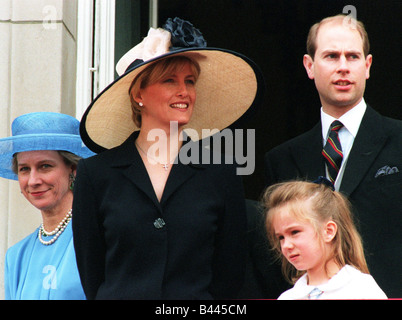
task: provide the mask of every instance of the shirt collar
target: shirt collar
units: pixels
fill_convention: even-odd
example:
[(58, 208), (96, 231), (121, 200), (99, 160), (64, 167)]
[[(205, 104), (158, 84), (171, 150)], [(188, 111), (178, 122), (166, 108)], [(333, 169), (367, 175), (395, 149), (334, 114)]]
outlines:
[(297, 280), (293, 288), (293, 293), (292, 298), (297, 299), (305, 299), (311, 291), (315, 288), (317, 288), (327, 294), (340, 289), (347, 285), (355, 275), (355, 274), (360, 272), (355, 268), (346, 264), (330, 279), (325, 283), (317, 285), (308, 285), (307, 280), (307, 272), (301, 277)]
[(338, 119), (335, 118), (329, 115), (324, 112), (321, 106), (321, 113), (322, 135), (324, 140), (326, 140), (328, 136), (328, 131), (331, 124), (335, 119), (341, 121), (344, 126), (353, 136), (355, 138), (357, 134), (360, 124), (366, 110), (366, 103), (363, 97), (359, 104), (358, 104), (350, 110), (344, 114)]

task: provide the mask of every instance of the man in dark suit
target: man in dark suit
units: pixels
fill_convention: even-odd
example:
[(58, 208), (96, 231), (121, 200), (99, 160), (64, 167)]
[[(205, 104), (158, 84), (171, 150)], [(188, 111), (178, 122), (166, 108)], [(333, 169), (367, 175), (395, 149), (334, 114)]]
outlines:
[[(357, 224), (362, 236), (367, 260), (370, 272), (388, 297), (402, 297), (402, 176), (402, 121), (392, 119), (382, 116), (366, 104), (363, 97), (366, 81), (369, 77), (372, 61), (367, 34), (362, 23), (348, 16), (335, 16), (323, 20), (312, 27), (307, 40), (307, 53), (303, 62), (309, 78), (314, 80), (321, 102), (321, 121), (309, 131), (269, 151), (265, 156), (266, 185), (295, 178), (313, 180), (320, 176), (326, 176), (333, 181), (335, 188), (348, 196), (353, 206)], [(336, 119), (340, 122), (332, 130), (332, 124)], [(327, 145), (327, 137), (331, 138)]]

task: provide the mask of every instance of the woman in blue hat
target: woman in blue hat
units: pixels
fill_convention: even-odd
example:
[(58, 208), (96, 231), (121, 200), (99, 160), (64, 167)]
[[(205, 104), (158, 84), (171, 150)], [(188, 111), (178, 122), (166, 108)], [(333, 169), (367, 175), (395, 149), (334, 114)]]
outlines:
[(71, 116), (49, 112), (37, 112), (23, 115), (15, 119), (12, 124), (12, 137), (0, 139), (0, 177), (19, 181), (21, 192), (29, 202), (41, 212), (43, 222), (37, 230), (7, 250), (5, 263), (5, 298), (15, 300), (85, 299), (77, 268), (73, 244), (71, 223), (72, 215), (73, 188), (78, 160), (94, 154), (84, 146), (79, 134), (79, 121)]

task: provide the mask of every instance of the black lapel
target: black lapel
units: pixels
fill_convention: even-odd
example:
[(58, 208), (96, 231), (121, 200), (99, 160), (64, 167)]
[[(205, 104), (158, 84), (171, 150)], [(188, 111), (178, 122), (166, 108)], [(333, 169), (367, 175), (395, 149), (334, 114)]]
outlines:
[(151, 182), (146, 170), (145, 166), (141, 158), (135, 145), (135, 141), (138, 136), (139, 131), (132, 134), (120, 147), (118, 147), (116, 155), (113, 161), (111, 166), (120, 170), (124, 176), (125, 176), (141, 190), (145, 194), (152, 200), (157, 208), (161, 210), (160, 204), (157, 198)]
[(165, 186), (161, 201), (162, 206), (168, 199), (183, 183), (189, 179), (199, 170), (204, 168), (200, 161), (201, 154), (197, 152), (197, 156), (195, 161), (191, 157), (191, 152), (197, 150), (201, 152), (200, 147), (200, 143), (189, 140), (185, 140), (181, 149), (180, 153), (173, 166)]
[[(182, 184), (197, 172), (201, 168), (205, 168), (197, 160), (196, 163), (183, 164), (180, 160), (180, 156), (175, 162), (168, 177), (161, 201), (160, 203), (157, 198), (150, 179), (140, 155), (135, 147), (135, 139), (138, 137), (139, 131), (132, 134), (120, 147), (118, 147), (116, 155), (112, 163), (112, 167), (117, 168), (122, 171), (124, 175), (150, 198), (158, 209), (162, 212), (162, 205)], [(190, 141), (189, 143), (185, 141), (180, 152), (194, 148), (199, 148), (199, 143)], [(190, 156), (188, 159), (192, 159)]]
[(364, 115), (359, 129), (350, 152), (348, 160), (342, 180), (340, 190), (349, 195), (353, 192), (365, 176), (367, 171), (370, 167), (385, 143), (387, 139), (383, 126), (382, 116), (372, 109), (371, 107), (367, 106), (367, 109)]

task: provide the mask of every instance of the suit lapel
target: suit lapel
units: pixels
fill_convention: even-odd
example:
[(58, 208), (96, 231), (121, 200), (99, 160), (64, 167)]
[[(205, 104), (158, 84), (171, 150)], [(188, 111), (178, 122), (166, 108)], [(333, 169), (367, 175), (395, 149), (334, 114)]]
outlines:
[(349, 195), (353, 192), (365, 176), (367, 171), (370, 167), (385, 143), (387, 138), (382, 125), (382, 117), (375, 111), (371, 107), (367, 106), (366, 112), (363, 118), (348, 159), (347, 162), (341, 185), (340, 190)]
[(191, 163), (187, 164), (183, 164), (180, 160), (181, 157), (186, 156), (188, 149), (191, 153), (192, 148), (199, 148), (199, 143), (185, 140), (181, 149), (180, 153), (173, 166), (165, 186), (161, 201), (162, 206), (168, 199), (182, 184), (193, 176), (199, 169), (204, 168), (202, 164)]
[(291, 146), (291, 153), (295, 164), (298, 169), (299, 174), (299, 178), (303, 178), (311, 180), (315, 180), (320, 176), (325, 176), (325, 167), (324, 162), (321, 155), (321, 151), (323, 147), (322, 139), (321, 126), (320, 122), (309, 131), (304, 134), (301, 138), (297, 140), (297, 143)]
[(161, 204), (163, 205), (176, 190), (186, 181), (194, 175), (196, 171), (189, 165), (185, 165), (181, 163), (176, 163), (178, 164), (174, 164), (171, 171), (167, 181), (165, 187), (161, 200)]
[[(116, 155), (112, 163), (112, 167), (117, 168), (134, 184), (146, 195), (151, 199), (160, 212), (162, 212), (162, 205), (182, 184), (196, 173), (203, 165), (191, 164), (186, 165), (176, 159), (176, 163), (174, 164), (168, 177), (161, 201), (160, 203), (157, 198), (147, 171), (140, 155), (135, 147), (135, 140), (138, 136), (139, 132), (134, 132), (117, 150)], [(193, 142), (185, 142), (186, 148), (183, 146), (181, 151), (190, 147), (194, 144), (194, 147), (198, 147), (198, 144)]]
[(157, 198), (151, 182), (146, 170), (145, 166), (135, 146), (135, 139), (138, 137), (139, 131), (133, 133), (117, 150), (117, 152), (111, 166), (120, 170), (124, 176), (134, 184), (147, 196), (150, 198), (158, 209), (161, 210), (160, 204)]

